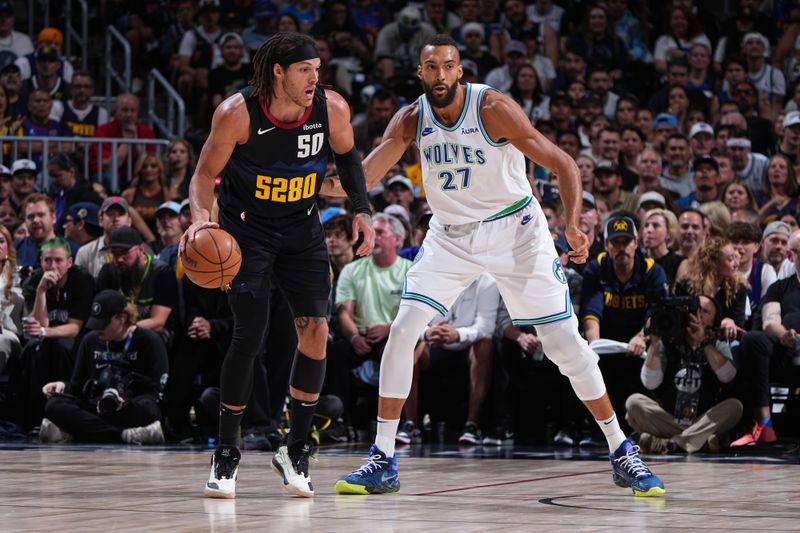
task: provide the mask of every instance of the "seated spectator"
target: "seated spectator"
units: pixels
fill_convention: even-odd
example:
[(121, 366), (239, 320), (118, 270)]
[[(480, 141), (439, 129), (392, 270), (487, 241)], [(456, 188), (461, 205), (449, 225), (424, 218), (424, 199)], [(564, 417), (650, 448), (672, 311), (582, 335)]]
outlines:
[[(469, 22), (461, 26), (460, 33), (464, 47), (461, 53), (462, 60), (470, 60), (474, 62), (477, 67), (477, 72), (478, 80), (482, 83), (489, 72), (500, 65), (497, 59), (488, 51), (484, 45), (486, 38), (486, 31), (484, 25), (478, 22)], [(468, 2), (472, 0), (465, 0)]]
[(171, 344), (174, 328), (170, 316), (173, 310), (177, 308), (177, 290), (175, 273), (165, 264), (158, 261), (151, 255), (145, 252), (141, 235), (132, 228), (123, 225), (110, 233), (107, 247), (113, 257), (112, 261), (102, 267), (96, 281), (97, 290), (109, 289), (120, 290), (129, 301), (137, 305), (138, 327), (147, 328), (157, 332), (168, 348)]
[(670, 288), (674, 287), (678, 270), (685, 259), (677, 254), (672, 248), (677, 239), (678, 222), (673, 212), (662, 208), (658, 208), (647, 211), (642, 220), (642, 244), (647, 257), (652, 258), (664, 271)]
[(212, 112), (224, 100), (248, 84), (253, 74), (253, 68), (250, 62), (243, 62), (245, 49), (242, 39), (238, 34), (230, 32), (221, 36), (218, 44), (221, 54), (221, 64), (212, 69), (209, 74), (208, 93)]
[(795, 168), (787, 156), (779, 154), (771, 157), (768, 164), (766, 180), (764, 184), (764, 193), (756, 196), (756, 200), (761, 206), (759, 212), (763, 224), (768, 224), (787, 213), (796, 213), (798, 204), (796, 196), (798, 188)]
[(691, 127), (689, 135), (690, 145), (692, 156), (696, 158), (703, 156), (710, 156), (712, 151), (716, 146), (715, 133), (713, 128), (708, 124), (704, 122), (698, 122)]
[(188, 199), (189, 184), (193, 175), (196, 162), (196, 157), (194, 149), (188, 141), (184, 139), (175, 139), (167, 146), (165, 154), (165, 183), (167, 200), (175, 201)]
[[(0, 83), (0, 135), (5, 136), (22, 136), (23, 132), (21, 126), (25, 116), (13, 116), (11, 105), (8, 98), (8, 94), (4, 86)], [(5, 158), (11, 154), (12, 146), (10, 143), (3, 143), (2, 148), (2, 153)]]
[(678, 450), (693, 453), (703, 450), (719, 451), (719, 437), (735, 427), (741, 417), (743, 408), (741, 402), (735, 398), (722, 399), (725, 386), (734, 380), (736, 372), (729, 343), (716, 339), (716, 329), (719, 323), (719, 309), (712, 298), (704, 295), (699, 297), (700, 306), (696, 313), (689, 313), (684, 335), (674, 339), (664, 339), (654, 334), (641, 372), (641, 382), (652, 394), (653, 398), (640, 394), (631, 395), (626, 402), (626, 419), (633, 429), (640, 433), (639, 444), (645, 453), (666, 453)]
[(639, 156), (645, 148), (646, 136), (635, 124), (621, 127), (620, 134), (620, 141), (619, 164), (623, 179), (623, 188), (629, 191), (635, 188), (639, 180), (637, 165)]
[(96, 203), (88, 202), (78, 202), (70, 206), (64, 217), (63, 229), (65, 238), (74, 243), (80, 247), (102, 236), (103, 230), (98, 220), (98, 211), (99, 207)]
[(352, 217), (349, 215), (336, 215), (324, 223), (324, 227), (326, 236), (325, 240), (331, 265), (335, 285), (343, 268), (355, 260), (355, 255), (353, 247), (355, 243), (352, 231)]
[[(59, 66), (57, 74), (68, 83), (71, 83), (74, 75), (74, 68), (69, 59), (64, 57), (62, 48), (63, 42), (63, 34), (58, 28), (52, 27), (44, 27), (37, 36), (36, 49), (47, 46), (55, 49), (59, 56)], [(37, 64), (35, 60), (35, 52), (32, 48), (29, 53), (19, 57), (14, 61), (14, 65), (18, 70), (23, 81), (31, 78), (37, 74)]]
[(667, 62), (674, 57), (685, 57), (687, 52), (693, 44), (698, 43), (704, 44), (708, 51), (712, 48), (709, 39), (703, 32), (691, 9), (680, 5), (675, 5), (671, 9), (665, 22), (665, 32), (656, 41), (653, 57), (655, 66), (658, 72), (663, 73), (667, 72)]
[(676, 202), (678, 208), (683, 209), (691, 207), (697, 208), (706, 203), (719, 200), (719, 167), (717, 162), (713, 157), (707, 156), (695, 158), (692, 166), (693, 174), (694, 191), (689, 194), (678, 199)]
[(645, 148), (638, 156), (636, 164), (636, 172), (638, 176), (638, 182), (633, 190), (634, 194), (641, 195), (649, 191), (653, 191), (661, 188), (661, 183), (659, 178), (662, 170), (662, 160), (660, 155), (656, 150), (649, 148)]
[(57, 121), (64, 111), (64, 104), (70, 96), (70, 84), (60, 76), (60, 53), (58, 49), (48, 44), (38, 46), (34, 56), (36, 69), (31, 77), (23, 81), (21, 92), (21, 98), (28, 100), (31, 93), (40, 90), (47, 92), (53, 101), (53, 105), (49, 117)]
[(754, 312), (758, 308), (760, 301), (766, 293), (769, 286), (777, 280), (777, 274), (775, 270), (761, 260), (758, 253), (761, 246), (762, 235), (757, 226), (743, 222), (735, 222), (730, 225), (726, 234), (727, 239), (729, 240), (739, 256), (739, 264), (738, 273), (743, 282), (747, 283), (747, 292), (750, 308)]
[(20, 120), (29, 114), (26, 100), (20, 98), (20, 94), (22, 87), (22, 82), (19, 69), (15, 64), (9, 64), (0, 71), (0, 83), (5, 91), (8, 101), (8, 105), (11, 110), (11, 114), (16, 120)]
[(99, 126), (109, 121), (108, 111), (103, 107), (93, 104), (90, 100), (94, 94), (94, 78), (87, 72), (81, 71), (74, 74), (70, 89), (70, 99), (65, 103), (63, 113), (58, 120), (71, 130), (71, 136), (86, 137), (94, 137)]
[[(155, 139), (155, 133), (150, 127), (138, 121), (139, 113), (139, 100), (134, 94), (122, 94), (117, 96), (114, 116), (110, 122), (103, 124), (97, 128), (95, 137), (100, 138), (131, 139)], [(150, 153), (155, 153), (155, 145), (132, 145), (121, 143), (116, 146), (118, 186), (119, 190), (124, 189), (132, 177), (127, 174), (128, 158), (135, 162), (145, 150)], [(112, 144), (104, 144), (99, 156), (97, 146), (93, 144), (90, 151), (91, 157), (90, 171), (94, 175), (102, 175), (104, 183), (112, 192), (116, 192), (117, 188), (111, 187), (110, 178), (113, 171), (110, 167), (112, 159)]]
[(0, 3), (0, 68), (3, 68), (12, 63), (18, 58), (33, 52), (33, 44), (30, 37), (27, 34), (14, 30), (15, 20), (14, 4), (13, 0), (2, 0)]
[[(40, 193), (35, 193), (26, 197), (24, 205), (24, 220), (27, 230), (28, 236), (15, 244), (18, 265), (22, 267), (37, 267), (40, 263), (41, 247), (45, 242), (56, 238), (54, 230), (55, 220), (55, 210), (53, 201), (47, 196)], [(77, 252), (78, 247), (73, 243), (67, 243), (71, 251), (69, 255), (71, 261)]]
[(178, 258), (178, 244), (183, 232), (179, 221), (180, 209), (180, 205), (176, 202), (165, 202), (159, 206), (156, 212), (158, 239), (155, 246), (158, 260), (168, 265), (171, 269), (175, 269)]
[(604, 65), (608, 68), (612, 78), (617, 79), (622, 78), (630, 60), (627, 48), (624, 43), (615, 33), (614, 27), (608, 23), (606, 4), (595, 4), (586, 11), (586, 16), (580, 29), (567, 40), (567, 47), (587, 50), (586, 58), (588, 65)]
[(84, 337), (77, 352), (77, 362), (68, 384), (65, 379), (48, 382), (40, 390), (47, 400), (39, 436), (41, 442), (89, 442), (143, 444), (161, 444), (165, 440), (160, 422), (161, 414), (158, 403), (167, 375), (167, 354), (156, 333), (136, 326), (136, 308), (117, 291), (106, 290), (97, 294), (93, 301), (87, 327), (92, 331)]
[(371, 142), (377, 136), (381, 136), (388, 125), (390, 120), (398, 111), (397, 99), (394, 93), (384, 88), (379, 88), (372, 94), (367, 104), (366, 112), (358, 115), (352, 120), (354, 138), (357, 147), (367, 153), (372, 149)]
[(766, 179), (767, 169), (769, 162), (767, 157), (759, 153), (753, 153), (752, 148), (752, 144), (746, 132), (740, 129), (731, 132), (730, 137), (727, 141), (727, 147), (732, 155), (733, 167), (736, 173), (736, 178), (746, 183), (757, 197), (764, 192), (764, 183)]
[(353, 368), (360, 368), (359, 374), (363, 383), (377, 387), (377, 373), (384, 346), (389, 334), (390, 325), (400, 305), (400, 297), (406, 273), (411, 266), (411, 262), (398, 256), (397, 251), (405, 236), (405, 231), (401, 222), (390, 215), (378, 213), (373, 219), (376, 236), (376, 247), (370, 258), (363, 258), (346, 265), (340, 273), (336, 290), (336, 300), (338, 320), (343, 339), (333, 344), (328, 352), (327, 391), (339, 397), (344, 404), (346, 413), (351, 413), (351, 376)]
[(778, 279), (783, 279), (794, 273), (795, 269), (793, 261), (795, 260), (790, 254), (788, 248), (788, 241), (793, 232), (787, 223), (779, 221), (774, 221), (765, 227), (762, 237), (763, 258), (775, 271), (778, 275)]
[(734, 179), (724, 185), (721, 191), (720, 197), (722, 201), (728, 208), (732, 214), (743, 209), (749, 209), (755, 211), (758, 216), (758, 207), (753, 193), (748, 185), (738, 180)]
[(199, 9), (197, 15), (198, 24), (194, 29), (184, 33), (178, 51), (178, 59), (180, 76), (177, 81), (177, 89), (187, 102), (196, 102), (197, 97), (206, 93), (213, 56), (214, 45), (223, 33), (219, 25), (220, 15), (220, 9), (219, 2), (204, 0), (199, 3)]
[(398, 430), (396, 441), (403, 444), (420, 443), (418, 400), (421, 373), (436, 376), (431, 378), (435, 384), (454, 367), (452, 361), (466, 360), (469, 368), (469, 399), (466, 423), (458, 442), (465, 445), (477, 445), (481, 443), (482, 433), (479, 427), (481, 410), (491, 381), (492, 341), (500, 298), (495, 281), (488, 274), (483, 274), (464, 290), (448, 311), (447, 316), (434, 318), (423, 333), (423, 342), (415, 352), (415, 368), (411, 391), (403, 409), (405, 421)]
[(724, 236), (731, 221), (731, 217), (730, 212), (726, 206), (721, 202), (717, 200), (713, 200), (699, 205), (698, 210), (705, 215), (705, 223), (710, 235), (720, 236)]
[(40, 393), (42, 386), (51, 381), (66, 380), (71, 374), (75, 363), (74, 350), (83, 326), (89, 315), (94, 288), (91, 276), (73, 264), (70, 246), (63, 238), (50, 238), (41, 245), (41, 270), (37, 270), (24, 283), (23, 292), (28, 313), (23, 325), (23, 333), (30, 339), (22, 353), (22, 362), (28, 401), (26, 425), (31, 428), (41, 420), (44, 410), (44, 399)]
[(388, 24), (381, 28), (377, 36), (374, 51), (374, 57), (378, 64), (381, 79), (387, 81), (396, 76), (400, 78), (407, 78), (416, 72), (416, 66), (419, 62), (419, 54), (424, 44), (430, 39), (436, 35), (436, 30), (429, 24), (423, 21), (420, 10), (413, 6), (407, 6), (400, 11), (397, 21)]
[(667, 138), (664, 151), (664, 157), (666, 164), (663, 172), (660, 177), (661, 186), (672, 193), (677, 197), (685, 197), (692, 193), (694, 189), (693, 179), (694, 175), (689, 166), (690, 160), (690, 145), (689, 141), (683, 134), (677, 133), (673, 133)]
[[(29, 111), (28, 117), (23, 121), (21, 126), (25, 137), (68, 137), (72, 132), (59, 122), (50, 118), (53, 102), (50, 95), (45, 91), (40, 89), (32, 91), (27, 99)], [(32, 159), (38, 168), (42, 168), (44, 164), (43, 155), (43, 142), (29, 142)], [(50, 152), (61, 149), (59, 143), (49, 143)], [(37, 184), (40, 190), (45, 190), (41, 179)]]
[[(253, 24), (245, 28), (242, 32), (243, 41), (250, 52), (254, 52), (277, 31), (277, 9), (274, 3), (269, 0), (256, 0), (253, 4)], [(312, 35), (317, 35), (317, 33), (312, 33)]]
[(686, 258), (690, 257), (695, 248), (707, 238), (709, 232), (705, 222), (707, 217), (701, 212), (692, 208), (687, 208), (681, 212), (678, 218), (678, 239), (676, 245), (676, 250), (682, 258)]
[(517, 70), (508, 93), (520, 106), (527, 116), (531, 124), (535, 124), (542, 119), (548, 118), (549, 114), (549, 97), (544, 94), (537, 74), (533, 66), (527, 64), (522, 66)]
[[(742, 339), (743, 370), (740, 374), (744, 380), (748, 396), (748, 404), (752, 406), (754, 422), (751, 431), (732, 443), (733, 447), (771, 443), (777, 440), (771, 419), (770, 383), (780, 376), (796, 375), (796, 368), (792, 363), (792, 358), (796, 353), (797, 340), (800, 329), (800, 281), (796, 273), (786, 278), (779, 280), (771, 285), (762, 301), (763, 331), (755, 330), (746, 333)], [(794, 232), (789, 239), (790, 255), (797, 261), (800, 248), (800, 232)]]
[(18, 357), (21, 351), (20, 337), (22, 333), (22, 316), (24, 309), (24, 304), (20, 287), (15, 286), (16, 253), (14, 249), (12, 235), (6, 227), (0, 223), (0, 373), (6, 367), (6, 363), (12, 358)]
[(24, 218), (23, 207), (26, 198), (35, 191), (37, 170), (36, 164), (31, 159), (17, 159), (12, 165), (10, 170), (11, 174), (11, 192), (7, 199), (10, 205), (13, 207), (19, 218)]
[(733, 168), (733, 156), (728, 152), (714, 147), (710, 155), (716, 159), (719, 166), (720, 184), (721, 189), (735, 179), (735, 172)]
[(749, 79), (753, 80), (759, 93), (765, 95), (769, 108), (762, 110), (765, 117), (772, 118), (780, 111), (786, 91), (786, 82), (783, 72), (769, 64), (767, 60), (770, 54), (769, 40), (759, 32), (750, 32), (743, 37), (741, 43), (742, 50), (747, 62), (747, 75)]
[(128, 203), (142, 218), (154, 233), (156, 230), (156, 209), (166, 201), (166, 191), (164, 185), (165, 180), (163, 162), (157, 155), (144, 153), (138, 158), (134, 167), (134, 177), (129, 187), (124, 190), (121, 195)]
[(88, 202), (98, 205), (103, 202), (91, 186), (79, 173), (76, 163), (69, 154), (62, 152), (56, 152), (51, 154), (47, 164), (47, 170), (52, 183), (52, 195), (55, 206), (57, 225), (57, 233), (61, 234), (67, 212), (73, 204), (83, 202)]
[(594, 195), (604, 199), (608, 207), (609, 211), (623, 210), (632, 212), (637, 208), (638, 200), (638, 196), (622, 189), (622, 178), (619, 170), (617, 166), (614, 162), (607, 160), (601, 160), (596, 166), (594, 172)]

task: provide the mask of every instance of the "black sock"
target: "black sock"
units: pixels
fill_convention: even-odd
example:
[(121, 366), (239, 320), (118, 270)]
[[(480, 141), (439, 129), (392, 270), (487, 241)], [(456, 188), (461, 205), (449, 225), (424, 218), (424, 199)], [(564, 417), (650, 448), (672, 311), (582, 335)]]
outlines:
[(291, 397), (291, 430), (288, 436), (287, 445), (291, 446), (295, 442), (300, 441), (304, 442), (308, 440), (308, 434), (311, 427), (313, 415), (319, 400), (311, 401), (304, 401)]
[(244, 409), (236, 411), (229, 409), (222, 405), (220, 405), (219, 423), (220, 445), (224, 445), (237, 446), (239, 438), (239, 429)]

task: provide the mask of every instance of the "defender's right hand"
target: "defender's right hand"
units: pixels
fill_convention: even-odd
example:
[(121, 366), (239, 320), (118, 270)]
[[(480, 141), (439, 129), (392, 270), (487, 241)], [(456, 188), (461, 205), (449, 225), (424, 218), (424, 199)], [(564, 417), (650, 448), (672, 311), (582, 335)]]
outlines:
[(200, 230), (206, 228), (220, 228), (217, 223), (209, 221), (199, 221), (193, 223), (182, 236), (179, 245), (179, 252), (178, 250), (179, 258), (183, 256), (186, 244), (189, 242), (194, 241), (196, 233)]

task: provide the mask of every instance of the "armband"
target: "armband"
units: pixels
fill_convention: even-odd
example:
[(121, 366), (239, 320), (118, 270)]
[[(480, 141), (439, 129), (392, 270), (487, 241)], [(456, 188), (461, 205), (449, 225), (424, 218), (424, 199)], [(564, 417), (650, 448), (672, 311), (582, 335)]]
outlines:
[(360, 155), (354, 146), (350, 151), (344, 154), (340, 154), (334, 153), (336, 167), (338, 172), (341, 184), (353, 206), (353, 212), (356, 214), (362, 213), (371, 214), (371, 210), (368, 197), (365, 178)]

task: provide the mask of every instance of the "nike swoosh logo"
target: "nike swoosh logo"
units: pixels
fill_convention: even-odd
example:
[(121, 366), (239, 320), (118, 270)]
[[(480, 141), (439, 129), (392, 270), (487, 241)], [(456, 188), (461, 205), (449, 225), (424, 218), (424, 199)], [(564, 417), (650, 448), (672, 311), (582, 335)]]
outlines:
[(261, 135), (265, 133), (266, 133), (275, 129), (275, 127), (274, 127), (267, 129), (263, 130), (259, 128), (257, 133), (259, 134), (257, 135)]
[(310, 215), (312, 212), (314, 208), (314, 205), (310, 206), (307, 212), (307, 215)]

